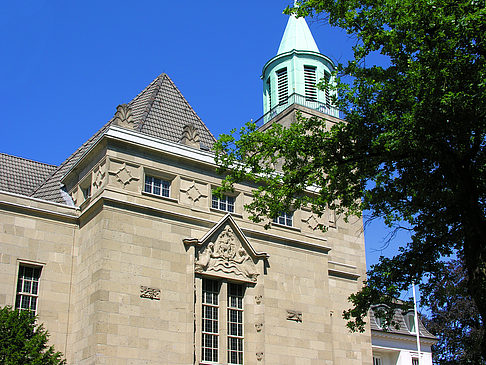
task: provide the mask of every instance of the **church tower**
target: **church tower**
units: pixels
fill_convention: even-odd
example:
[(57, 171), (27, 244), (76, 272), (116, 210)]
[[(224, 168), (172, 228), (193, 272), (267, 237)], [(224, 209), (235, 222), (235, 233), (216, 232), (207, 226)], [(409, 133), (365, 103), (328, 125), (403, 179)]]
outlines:
[(264, 65), (261, 77), (263, 81), (263, 92), (264, 124), (294, 105), (298, 105), (308, 109), (336, 117), (340, 116), (337, 109), (331, 104), (331, 91), (327, 88), (323, 90), (316, 89), (316, 84), (323, 79), (332, 81), (330, 76), (336, 67), (331, 59), (320, 53), (316, 43), (304, 18), (297, 18), (292, 14), (289, 19), (276, 56), (272, 58)]

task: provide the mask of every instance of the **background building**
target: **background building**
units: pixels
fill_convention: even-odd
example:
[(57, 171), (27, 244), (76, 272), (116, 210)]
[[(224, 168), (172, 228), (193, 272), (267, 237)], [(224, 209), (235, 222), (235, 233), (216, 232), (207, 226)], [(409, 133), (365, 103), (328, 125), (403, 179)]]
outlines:
[[(57, 350), (64, 352), (70, 364), (190, 364), (209, 363), (234, 364), (372, 364), (370, 328), (363, 333), (349, 333), (341, 316), (349, 294), (358, 290), (365, 275), (363, 228), (361, 218), (345, 223), (331, 211), (320, 217), (305, 209), (282, 213), (267, 230), (249, 220), (243, 206), (251, 201), (251, 185), (235, 185), (235, 191), (221, 199), (211, 195), (220, 180), (210, 149), (215, 139), (167, 75), (163, 73), (127, 104), (119, 105), (113, 118), (58, 167), (3, 154), (0, 158), (0, 306), (8, 305), (35, 311), (50, 333)], [(313, 90), (316, 80), (330, 74), (334, 66), (328, 58), (320, 54), (305, 21), (291, 17), (277, 55), (265, 65), (263, 73), (265, 115), (260, 122), (263, 129), (275, 122), (286, 125), (294, 120), (296, 110), (321, 117), (331, 124), (338, 120), (327, 93)], [(325, 234), (317, 229), (319, 222), (331, 227)]]
[(413, 310), (405, 313), (400, 310), (396, 310), (394, 314), (394, 321), (399, 324), (399, 329), (391, 328), (385, 332), (382, 327), (382, 323), (379, 318), (376, 318), (373, 310), (370, 310), (370, 316), (373, 356), (373, 365), (432, 365), (432, 351), (431, 347), (437, 342), (437, 338), (428, 331), (418, 318), (418, 322), (420, 341), (420, 355), (417, 349), (417, 335), (415, 327), (414, 314)]

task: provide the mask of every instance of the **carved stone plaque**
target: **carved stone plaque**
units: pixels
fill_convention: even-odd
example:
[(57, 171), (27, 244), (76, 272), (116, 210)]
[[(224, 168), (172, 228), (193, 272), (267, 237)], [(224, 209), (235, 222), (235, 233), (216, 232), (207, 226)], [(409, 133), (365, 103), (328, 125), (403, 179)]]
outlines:
[(287, 310), (287, 320), (295, 321), (298, 322), (302, 322), (302, 312), (294, 310)]
[(140, 296), (141, 298), (145, 298), (153, 300), (160, 300), (160, 294), (161, 290), (156, 288), (152, 288), (145, 286), (140, 286)]

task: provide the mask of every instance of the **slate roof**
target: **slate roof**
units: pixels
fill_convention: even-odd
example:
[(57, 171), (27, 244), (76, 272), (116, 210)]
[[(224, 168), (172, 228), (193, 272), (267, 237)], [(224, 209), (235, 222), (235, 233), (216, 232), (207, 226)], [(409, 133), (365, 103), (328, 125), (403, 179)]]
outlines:
[(56, 170), (56, 166), (35, 161), (2, 153), (0, 153), (0, 190), (23, 195), (28, 195), (40, 184)]
[[(207, 127), (197, 115), (167, 74), (161, 74), (152, 82), (128, 104), (132, 112), (133, 120), (138, 131), (149, 136), (177, 143), (180, 142), (184, 126), (188, 124), (194, 125), (199, 132), (201, 147), (211, 148), (216, 140)], [(84, 154), (88, 150), (100, 139), (112, 123), (113, 118), (70, 156), (58, 167), (51, 170), (49, 176), (44, 176), (45, 180), (34, 189), (23, 193), (38, 198), (56, 202), (70, 204), (68, 195), (61, 192), (61, 178), (68, 172), (71, 167), (77, 163)]]
[[(401, 326), (398, 330), (394, 328), (390, 328), (386, 331), (379, 327), (373, 311), (371, 309), (369, 313), (370, 317), (370, 325), (372, 330), (380, 331), (395, 334), (399, 334), (412, 336), (416, 337), (415, 333), (410, 333), (405, 322), (405, 318), (400, 309), (396, 309), (394, 315), (394, 320)], [(435, 339), (437, 338), (427, 330), (419, 318), (418, 323), (420, 337)]]

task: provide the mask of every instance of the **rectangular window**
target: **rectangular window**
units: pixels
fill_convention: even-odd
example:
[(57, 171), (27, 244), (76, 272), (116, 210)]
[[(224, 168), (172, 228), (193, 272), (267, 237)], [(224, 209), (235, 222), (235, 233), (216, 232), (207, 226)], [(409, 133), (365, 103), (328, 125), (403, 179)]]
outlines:
[(225, 195), (221, 198), (220, 198), (213, 194), (212, 197), (212, 203), (211, 207), (219, 210), (226, 211), (232, 213), (234, 212), (234, 197)]
[(144, 191), (148, 193), (165, 197), (169, 197), (170, 195), (170, 182), (162, 179), (151, 176), (145, 176), (145, 182)]
[(281, 69), (276, 72), (277, 76), (278, 94), (278, 99), (279, 105), (282, 105), (287, 103), (288, 95), (288, 83), (287, 68), (282, 68), (284, 69)]
[(419, 365), (419, 358), (413, 357), (412, 360), (412, 365)]
[(305, 92), (305, 96), (307, 101), (313, 101), (317, 100), (317, 96), (316, 81), (317, 83), (316, 74), (316, 67), (312, 66), (304, 66), (304, 70)]
[(17, 293), (16, 298), (15, 309), (31, 311), (35, 313), (37, 309), (38, 294), (39, 288), (39, 282), (41, 270), (41, 267), (22, 265), (19, 266), (19, 270), (17, 286)]
[(373, 356), (373, 365), (382, 365), (382, 361), (381, 357), (379, 357)]
[(202, 361), (214, 362), (218, 362), (219, 328), (218, 322), (219, 312), (218, 295), (219, 297), (219, 284), (217, 281), (208, 279), (203, 279), (202, 284), (202, 357)]
[(281, 225), (292, 226), (293, 214), (294, 213), (281, 212), (279, 216), (273, 219), (273, 222)]
[(244, 289), (242, 285), (230, 283), (228, 285), (228, 322), (227, 326), (228, 336), (228, 364), (243, 364), (243, 293)]

